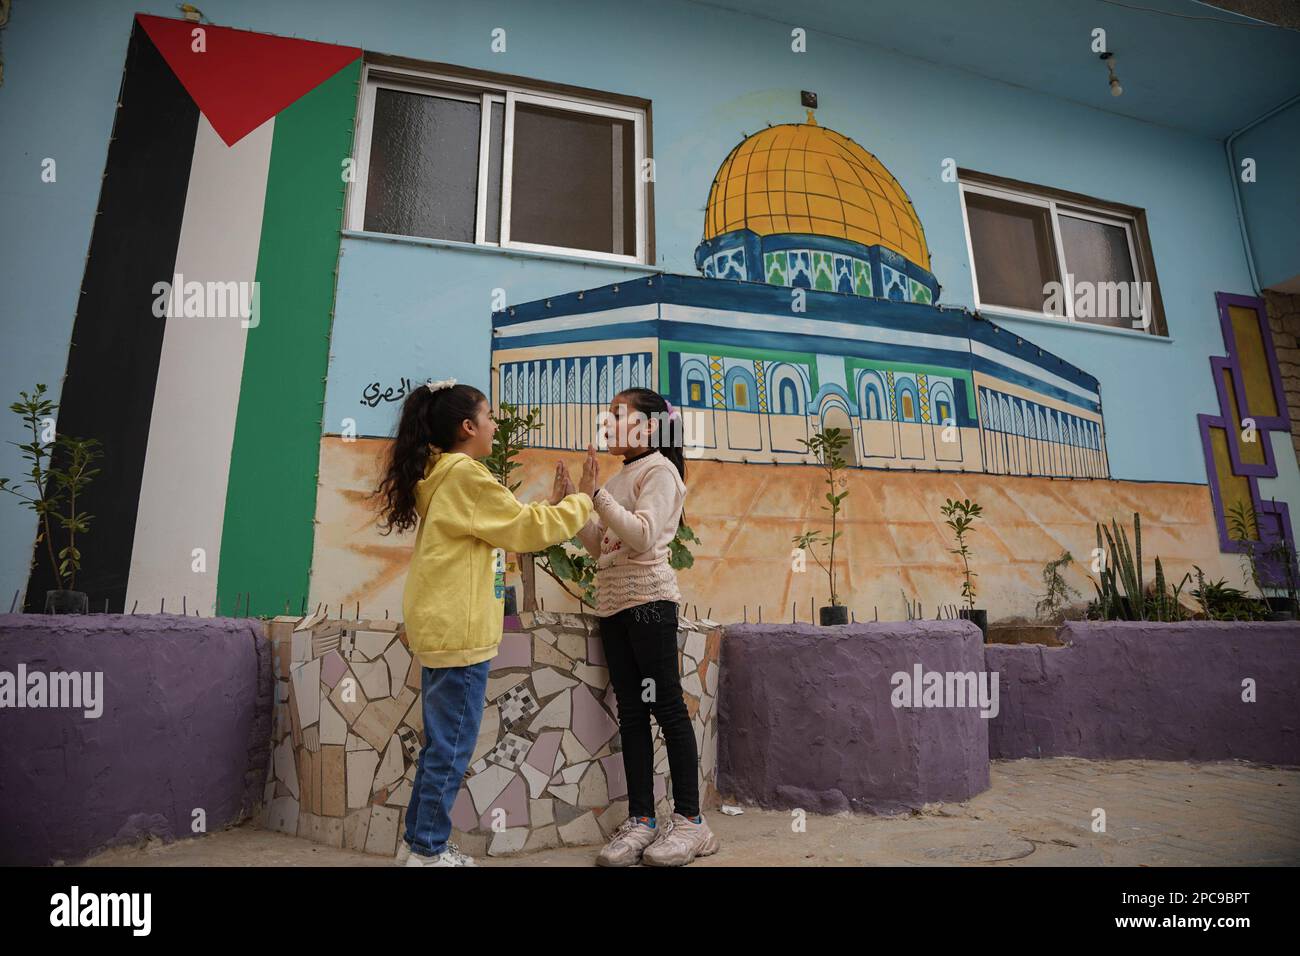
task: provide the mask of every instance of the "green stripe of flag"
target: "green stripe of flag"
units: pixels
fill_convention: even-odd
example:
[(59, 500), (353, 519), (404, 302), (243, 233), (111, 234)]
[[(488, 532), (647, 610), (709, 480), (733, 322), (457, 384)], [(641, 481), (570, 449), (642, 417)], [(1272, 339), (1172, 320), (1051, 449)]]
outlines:
[(308, 590), (313, 541), (322, 416), (344, 190), (342, 160), (350, 155), (360, 69), (359, 59), (276, 116), (256, 274), (260, 289), (260, 322), (248, 331), (225, 509), (218, 581), (218, 600), (224, 614), (233, 611), (238, 594), (251, 594), (251, 610), (245, 598), (241, 613), (282, 614), (286, 600), (295, 613)]

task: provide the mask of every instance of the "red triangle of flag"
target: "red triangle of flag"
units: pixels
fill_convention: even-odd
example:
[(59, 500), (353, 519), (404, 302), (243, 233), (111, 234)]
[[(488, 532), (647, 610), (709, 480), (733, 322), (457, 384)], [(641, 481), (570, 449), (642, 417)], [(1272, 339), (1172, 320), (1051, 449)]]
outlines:
[[(276, 36), (182, 20), (137, 14), (137, 19), (204, 116), (229, 147), (362, 55), (362, 49)], [(196, 51), (195, 29), (203, 29), (203, 52)]]

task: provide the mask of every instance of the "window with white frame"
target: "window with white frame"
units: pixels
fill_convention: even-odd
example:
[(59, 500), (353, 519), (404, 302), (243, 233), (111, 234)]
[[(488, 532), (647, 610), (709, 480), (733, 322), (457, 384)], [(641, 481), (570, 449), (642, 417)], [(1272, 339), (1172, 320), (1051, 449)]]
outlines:
[(977, 309), (1164, 335), (1153, 271), (1144, 261), (1145, 228), (1139, 214), (1129, 208), (1076, 200), (1051, 190), (999, 180), (995, 183), (964, 173), (959, 184)]
[(646, 111), (608, 102), (393, 67), (366, 66), (356, 146), (356, 175), (350, 191), (347, 220), (350, 230), (564, 254), (622, 262), (647, 263), (647, 240)]

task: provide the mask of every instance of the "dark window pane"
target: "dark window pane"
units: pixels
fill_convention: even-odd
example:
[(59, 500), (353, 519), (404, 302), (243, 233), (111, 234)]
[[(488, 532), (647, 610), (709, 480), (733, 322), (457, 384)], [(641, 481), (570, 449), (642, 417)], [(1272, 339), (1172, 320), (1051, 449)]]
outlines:
[(625, 255), (636, 255), (634, 123), (595, 115), (520, 104), (515, 108), (510, 238), (515, 241)]
[(968, 191), (965, 198), (980, 299), (985, 306), (1001, 305), (1039, 312), (1044, 311), (1045, 283), (1060, 280), (1053, 248), (1050, 210), (1046, 207), (1032, 206)]
[(476, 103), (380, 88), (376, 90), (364, 227), (367, 231), (474, 242), (480, 127), (480, 106)]
[[(1062, 213), (1058, 219), (1067, 272), (1072, 275), (1075, 288), (1076, 320), (1117, 327), (1132, 328), (1134, 320), (1140, 319), (1142, 309), (1131, 285), (1135, 280), (1127, 233), (1121, 226), (1073, 217)], [(1083, 297), (1080, 283), (1091, 283), (1092, 302)]]
[(505, 103), (490, 103), (488, 159), (489, 164), (486, 191), (485, 240), (491, 242), (499, 242), (500, 225)]

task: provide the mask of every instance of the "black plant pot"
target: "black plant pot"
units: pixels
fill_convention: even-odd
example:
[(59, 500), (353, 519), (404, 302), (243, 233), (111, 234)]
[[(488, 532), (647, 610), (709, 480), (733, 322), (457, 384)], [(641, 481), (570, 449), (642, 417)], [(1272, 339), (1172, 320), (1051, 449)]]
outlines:
[(819, 608), (819, 617), (821, 626), (828, 626), (849, 624), (849, 610), (847, 606), (839, 605), (834, 605)]
[(50, 614), (88, 614), (88, 595), (84, 592), (69, 590), (50, 590), (46, 592), (45, 613)]
[(513, 585), (504, 587), (504, 614), (507, 616), (512, 616), (517, 614), (517, 604), (516, 589)]
[(963, 608), (959, 610), (959, 616), (964, 619), (970, 620), (977, 625), (980, 629), (984, 643), (988, 644), (988, 622), (986, 609), (975, 609)]

